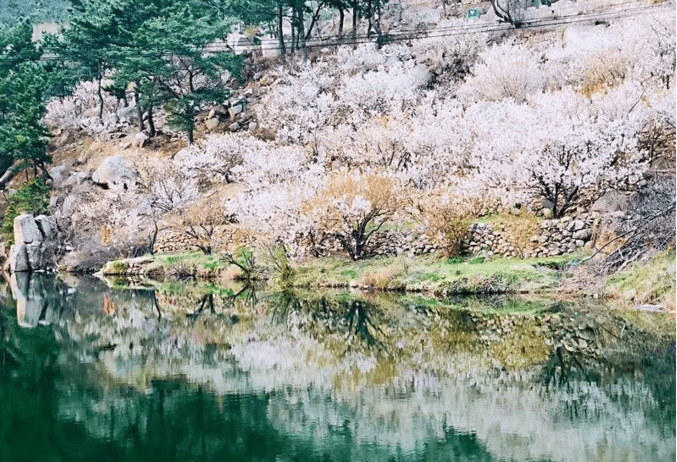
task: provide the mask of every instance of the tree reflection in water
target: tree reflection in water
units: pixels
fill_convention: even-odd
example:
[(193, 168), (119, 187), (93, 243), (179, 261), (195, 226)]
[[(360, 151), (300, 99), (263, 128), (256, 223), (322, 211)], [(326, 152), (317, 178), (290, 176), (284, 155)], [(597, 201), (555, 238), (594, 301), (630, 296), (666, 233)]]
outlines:
[[(556, 330), (569, 329), (578, 348), (573, 351), (556, 342), (541, 362), (514, 369), (499, 366), (462, 368), (456, 360), (490, 348), (537, 322), (529, 316), (514, 323), (504, 315), (457, 310), (415, 302), (380, 304), (364, 296), (326, 295), (304, 298), (288, 290), (259, 300), (251, 287), (229, 295), (208, 288), (180, 296), (193, 305), (172, 306), (167, 296), (153, 290), (110, 291), (119, 315), (114, 319), (103, 315), (101, 303), (108, 287), (91, 285), (96, 290), (68, 294), (82, 320), (72, 320), (67, 307), (54, 325), (20, 329), (12, 302), (0, 310), (0, 401), (0, 452), (3, 462), (17, 460), (92, 460), (104, 453), (117, 460), (305, 460), (309, 461), (520, 460), (674, 460), (674, 341), (662, 350), (648, 349), (633, 361), (615, 360), (595, 352), (615, 344), (597, 343), (597, 325), (637, 344), (650, 344), (639, 332), (595, 320), (593, 328), (587, 315), (558, 314)], [(103, 339), (120, 338), (111, 350), (92, 353), (93, 331)], [(195, 339), (206, 332), (218, 350), (216, 355)], [(167, 340), (175, 338), (184, 346), (166, 353)], [(140, 353), (122, 348), (131, 340), (144, 346)], [(550, 328), (542, 318), (536, 341)], [(238, 325), (225, 318), (241, 315)], [(188, 313), (203, 317), (194, 323)], [(82, 303), (96, 305), (88, 311)], [(505, 347), (518, 352), (513, 343)], [(143, 327), (152, 321), (155, 329)]]
[(375, 308), (371, 305), (357, 300), (350, 303), (349, 311), (346, 317), (349, 323), (348, 332), (357, 336), (366, 341), (369, 346), (375, 346), (380, 350), (384, 349), (384, 344), (376, 339), (372, 331), (383, 333), (372, 321), (372, 317), (369, 312)]

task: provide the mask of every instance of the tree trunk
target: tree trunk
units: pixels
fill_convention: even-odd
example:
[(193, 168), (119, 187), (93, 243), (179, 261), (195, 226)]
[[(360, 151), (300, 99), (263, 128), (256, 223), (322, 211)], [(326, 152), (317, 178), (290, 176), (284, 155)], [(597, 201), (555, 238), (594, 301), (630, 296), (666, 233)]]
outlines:
[(356, 41), (357, 35), (358, 10), (358, 5), (357, 0), (353, 0), (352, 5), (352, 35), (353, 43), (357, 42)]
[(320, 12), (325, 3), (326, 2), (323, 1), (319, 2), (315, 12), (313, 15), (310, 26), (308, 30), (305, 34), (305, 38), (306, 40), (310, 39), (311, 34), (314, 27), (319, 17)]
[(150, 137), (154, 137), (156, 134), (156, 129), (154, 124), (153, 115), (153, 107), (151, 106), (148, 110), (148, 115), (149, 135)]
[(284, 38), (283, 33), (283, 8), (281, 2), (278, 5), (278, 21), (279, 39), (280, 55), (284, 61), (286, 54)]
[(104, 106), (104, 101), (102, 93), (101, 85), (102, 81), (102, 70), (100, 69), (98, 81), (97, 96), (98, 94), (99, 104), (99, 109), (98, 116), (100, 121), (102, 121), (102, 118)]
[(137, 111), (138, 125), (140, 131), (143, 131), (145, 128), (143, 120), (143, 111), (140, 104), (138, 91), (135, 88), (134, 93), (134, 98), (136, 106)]
[(303, 13), (302, 9), (299, 9), (297, 13), (298, 17), (298, 38), (300, 41), (302, 56), (305, 61), (308, 58), (306, 46), (306, 37), (304, 24)]
[(343, 33), (345, 14), (343, 8), (339, 8), (339, 22), (338, 33), (339, 37), (341, 37)]

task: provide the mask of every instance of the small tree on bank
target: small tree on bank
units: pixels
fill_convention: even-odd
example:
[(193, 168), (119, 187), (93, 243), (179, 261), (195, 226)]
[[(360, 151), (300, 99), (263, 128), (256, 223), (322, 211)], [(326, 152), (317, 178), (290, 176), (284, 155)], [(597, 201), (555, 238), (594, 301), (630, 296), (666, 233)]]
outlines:
[(348, 172), (334, 175), (329, 178), (325, 189), (307, 205), (306, 212), (317, 221), (322, 232), (334, 236), (353, 260), (361, 259), (368, 256), (370, 240), (374, 234), (380, 230), (385, 223), (389, 221), (402, 205), (396, 181), (389, 176), (372, 173), (366, 174)]

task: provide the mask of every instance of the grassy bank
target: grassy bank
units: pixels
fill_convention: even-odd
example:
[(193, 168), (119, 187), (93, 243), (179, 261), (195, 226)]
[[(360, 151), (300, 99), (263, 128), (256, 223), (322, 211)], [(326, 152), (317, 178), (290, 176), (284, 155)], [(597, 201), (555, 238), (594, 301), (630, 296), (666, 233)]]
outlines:
[[(169, 279), (213, 279), (222, 282), (249, 278), (270, 283), (282, 288), (308, 289), (325, 288), (358, 288), (363, 290), (391, 292), (415, 292), (438, 296), (503, 293), (540, 293), (556, 290), (567, 271), (581, 259), (580, 254), (540, 259), (529, 259), (497, 258), (488, 260), (476, 257), (444, 259), (438, 253), (415, 256), (378, 257), (356, 261), (336, 256), (310, 259), (303, 262), (290, 261), (281, 254), (273, 255), (267, 254), (255, 255), (253, 268), (249, 274), (220, 255), (204, 255), (197, 251), (177, 254), (160, 254), (150, 258), (125, 261), (110, 262), (104, 269), (104, 274), (111, 275), (143, 276), (158, 280)], [(246, 267), (246, 262), (235, 254), (234, 259)]]
[(674, 250), (656, 254), (646, 263), (636, 263), (626, 270), (615, 274), (607, 279), (602, 294), (616, 305), (624, 308), (636, 306), (644, 307), (648, 310), (659, 309), (675, 312), (675, 297), (676, 289), (675, 276), (676, 260)]

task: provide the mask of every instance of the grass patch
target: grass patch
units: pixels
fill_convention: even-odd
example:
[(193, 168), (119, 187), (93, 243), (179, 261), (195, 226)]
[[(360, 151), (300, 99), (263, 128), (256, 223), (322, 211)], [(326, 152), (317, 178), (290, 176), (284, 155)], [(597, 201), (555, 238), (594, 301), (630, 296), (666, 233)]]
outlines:
[(350, 278), (352, 280), (356, 279), (358, 274), (356, 269), (348, 269), (346, 270), (344, 270), (341, 274), (346, 277)]
[(432, 272), (424, 274), (420, 278), (420, 280), (425, 281), (435, 282), (439, 281), (443, 279), (443, 276), (437, 273)]
[(473, 259), (465, 262), (462, 258), (443, 259), (439, 254), (428, 254), (414, 257), (407, 257), (406, 261), (401, 257), (378, 257), (358, 261), (329, 257), (311, 260), (304, 264), (295, 267), (296, 274), (295, 283), (296, 287), (344, 286), (356, 281), (361, 285), (382, 289), (399, 290), (420, 290), (442, 294), (442, 289), (455, 285), (460, 289), (464, 284), (467, 290), (460, 293), (471, 293), (470, 289), (475, 286), (480, 292), (538, 290), (555, 288), (563, 275), (549, 266), (562, 267), (576, 257), (568, 256), (522, 260), (517, 258)]
[(618, 273), (607, 280), (602, 294), (617, 300), (623, 306), (631, 306), (643, 304), (657, 304), (670, 311), (675, 310), (675, 294), (676, 290), (675, 277), (675, 268), (676, 262), (674, 250), (655, 255), (648, 262), (635, 264), (629, 270)]

